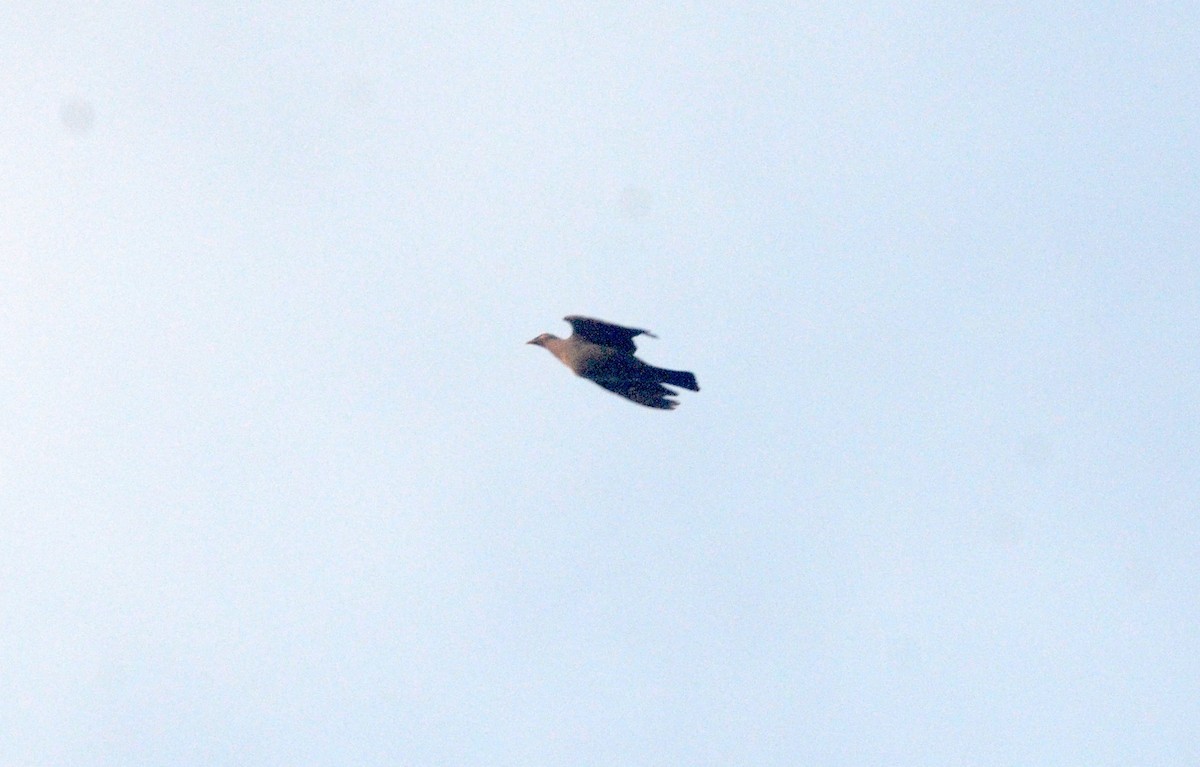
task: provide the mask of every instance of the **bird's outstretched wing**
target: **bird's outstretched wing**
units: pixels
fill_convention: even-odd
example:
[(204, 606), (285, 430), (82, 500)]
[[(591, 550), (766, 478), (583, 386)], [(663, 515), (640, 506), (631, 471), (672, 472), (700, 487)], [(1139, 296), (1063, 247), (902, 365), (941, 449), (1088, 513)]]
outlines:
[(639, 404), (652, 408), (672, 410), (680, 403), (667, 397), (674, 396), (679, 393), (657, 383), (607, 379), (594, 382), (606, 389)]
[(563, 318), (572, 326), (574, 334), (590, 342), (632, 354), (637, 350), (632, 339), (637, 336), (643, 334), (653, 338), (657, 337), (648, 331), (642, 329), (630, 328), (595, 319), (574, 315)]

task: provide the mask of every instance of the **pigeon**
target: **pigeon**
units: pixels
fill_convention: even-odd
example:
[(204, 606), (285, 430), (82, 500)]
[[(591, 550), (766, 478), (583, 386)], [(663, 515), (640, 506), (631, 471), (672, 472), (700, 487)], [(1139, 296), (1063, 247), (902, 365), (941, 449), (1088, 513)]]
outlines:
[(634, 356), (636, 349), (633, 338), (639, 335), (657, 338), (646, 330), (620, 326), (596, 319), (572, 315), (564, 318), (573, 328), (573, 334), (564, 340), (546, 332), (526, 343), (541, 346), (548, 350), (576, 374), (636, 403), (653, 408), (671, 410), (679, 403), (667, 397), (677, 396), (678, 392), (663, 385), (668, 384), (699, 392), (695, 376), (690, 372), (669, 370), (648, 365)]

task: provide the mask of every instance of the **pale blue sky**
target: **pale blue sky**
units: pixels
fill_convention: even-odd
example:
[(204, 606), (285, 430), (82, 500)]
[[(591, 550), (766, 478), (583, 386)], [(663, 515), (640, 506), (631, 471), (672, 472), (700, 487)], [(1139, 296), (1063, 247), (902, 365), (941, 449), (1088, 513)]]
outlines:
[[(0, 396), (0, 763), (18, 765), (1187, 765), (1200, 763), (1200, 57), (1200, 10), (1194, 3), (1014, 4), (991, 8), (949, 3), (692, 4), (663, 11), (612, 5), (179, 3), (94, 7), (18, 0), (0, 12)], [(655, 330), (639, 347), (651, 363), (695, 371), (702, 388), (672, 413), (640, 408), (576, 378), (529, 340), (573, 312)]]

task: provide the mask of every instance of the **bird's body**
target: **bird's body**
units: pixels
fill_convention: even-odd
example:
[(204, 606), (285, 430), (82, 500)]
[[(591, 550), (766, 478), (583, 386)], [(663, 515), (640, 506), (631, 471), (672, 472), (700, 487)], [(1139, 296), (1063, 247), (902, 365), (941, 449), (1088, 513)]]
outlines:
[(594, 382), (606, 389), (645, 406), (661, 409), (672, 409), (679, 403), (668, 398), (678, 394), (674, 390), (666, 388), (663, 383), (699, 392), (695, 377), (692, 373), (655, 367), (636, 358), (633, 338), (639, 335), (655, 336), (644, 330), (625, 327), (572, 314), (564, 319), (572, 325), (573, 334), (564, 340), (546, 332), (527, 343), (545, 347), (577, 375)]

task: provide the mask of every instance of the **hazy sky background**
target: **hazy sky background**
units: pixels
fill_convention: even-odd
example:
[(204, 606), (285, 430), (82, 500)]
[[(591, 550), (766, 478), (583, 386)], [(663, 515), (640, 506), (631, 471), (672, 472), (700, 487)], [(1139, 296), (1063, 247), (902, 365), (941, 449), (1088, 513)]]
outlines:
[[(17, 1), (0, 13), (0, 763), (15, 765), (1197, 765), (1200, 756), (1200, 7), (1195, 2), (1062, 4), (692, 3), (652, 11), (632, 4), (318, 3), (80, 4)], [(640, 408), (577, 378), (528, 340), (576, 312), (656, 331), (639, 345), (648, 362), (695, 371), (702, 388), (672, 413)]]

